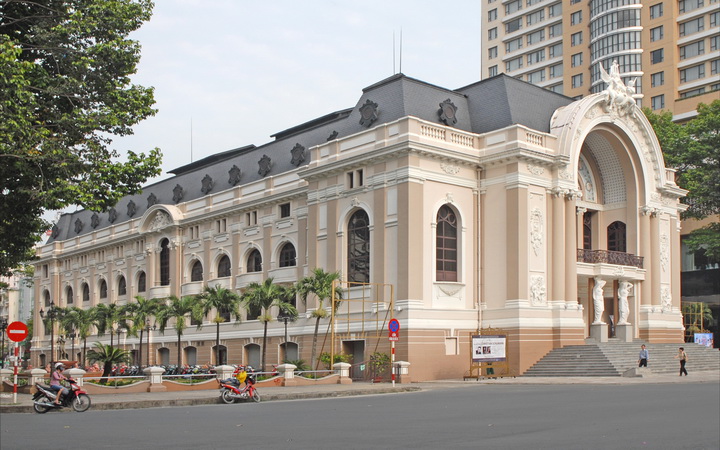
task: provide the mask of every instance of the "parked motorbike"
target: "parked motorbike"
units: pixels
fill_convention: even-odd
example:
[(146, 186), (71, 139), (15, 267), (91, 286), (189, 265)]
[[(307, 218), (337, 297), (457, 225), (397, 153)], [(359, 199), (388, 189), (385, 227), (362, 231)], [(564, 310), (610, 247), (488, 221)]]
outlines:
[(240, 382), (237, 378), (233, 377), (222, 380), (218, 380), (220, 387), (220, 396), (223, 402), (227, 404), (230, 404), (243, 399), (251, 399), (255, 402), (261, 402), (261, 397), (256, 387), (255, 389), (256, 377), (254, 373), (248, 372), (244, 388), (240, 388)]
[(49, 386), (38, 383), (36, 383), (37, 392), (33, 395), (33, 407), (36, 412), (42, 414), (47, 412), (52, 409), (57, 408), (71, 407), (77, 412), (83, 412), (88, 410), (91, 405), (91, 400), (88, 394), (78, 386), (76, 380), (69, 378), (66, 379), (70, 386), (69, 393), (63, 397), (58, 405), (54, 404), (57, 392), (51, 389)]

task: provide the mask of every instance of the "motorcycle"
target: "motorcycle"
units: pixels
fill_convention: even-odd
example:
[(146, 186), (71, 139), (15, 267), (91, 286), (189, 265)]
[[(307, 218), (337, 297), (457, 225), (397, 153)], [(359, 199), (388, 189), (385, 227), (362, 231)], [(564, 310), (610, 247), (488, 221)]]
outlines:
[(88, 394), (77, 385), (77, 381), (68, 377), (67, 380), (70, 385), (69, 393), (63, 397), (58, 405), (54, 404), (57, 392), (51, 389), (49, 386), (38, 383), (36, 383), (37, 392), (33, 395), (33, 407), (36, 412), (41, 414), (45, 413), (54, 408), (72, 407), (75, 412), (85, 412), (91, 407), (91, 400)]
[(256, 381), (255, 374), (249, 372), (245, 381), (246, 384), (241, 390), (240, 385), (240, 381), (233, 377), (222, 380), (218, 380), (220, 387), (220, 397), (224, 403), (231, 404), (242, 399), (251, 399), (255, 402), (260, 402), (261, 400), (260, 394), (255, 386)]

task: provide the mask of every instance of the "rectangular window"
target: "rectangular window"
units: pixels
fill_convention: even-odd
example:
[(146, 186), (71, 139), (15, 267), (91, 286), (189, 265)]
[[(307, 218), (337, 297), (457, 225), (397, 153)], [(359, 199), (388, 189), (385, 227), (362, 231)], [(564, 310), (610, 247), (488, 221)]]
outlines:
[(710, 24), (711, 28), (720, 25), (720, 10), (719, 12), (715, 12), (710, 14)]
[(280, 218), (286, 218), (290, 217), (290, 213), (291, 209), (290, 208), (290, 203), (287, 203), (279, 205), (279, 212)]
[(490, 22), (496, 20), (498, 16), (497, 11), (497, 9), (496, 8), (489, 11), (488, 12), (488, 22)]
[(523, 42), (522, 38), (519, 38), (508, 41), (506, 44), (506, 53), (510, 53), (519, 49), (523, 47)]
[(679, 24), (679, 35), (682, 36), (690, 35), (704, 30), (704, 15), (695, 19)]
[(704, 0), (679, 0), (679, 12), (682, 13), (689, 12), (704, 6)]
[(662, 39), (664, 35), (663, 28), (663, 26), (661, 26), (650, 29), (650, 38), (651, 42), (657, 41)]
[(559, 84), (558, 84), (548, 87), (549, 90), (556, 93), (563, 94), (564, 91), (562, 82)]
[(257, 225), (257, 211), (254, 211), (246, 213), (246, 219), (247, 225), (248, 227)]
[(571, 80), (572, 84), (572, 88), (577, 88), (582, 86), (583, 84), (583, 74), (577, 74), (579, 75), (574, 75)]
[(528, 65), (536, 64), (537, 63), (545, 60), (545, 53), (544, 49), (527, 54), (527, 61)]
[(495, 47), (488, 48), (488, 55), (489, 59), (493, 59), (497, 57), (498, 55), (498, 50), (496, 45)]
[(550, 6), (548, 9), (549, 17), (560, 17), (562, 14), (562, 5), (560, 2)]
[(227, 219), (223, 218), (223, 219), (216, 220), (216, 233), (225, 233), (227, 230), (227, 226), (226, 228), (227, 223)]
[(700, 64), (686, 69), (680, 70), (680, 80), (684, 83), (693, 81), (705, 77), (705, 68), (704, 64)]
[(543, 29), (536, 31), (527, 35), (527, 41), (528, 45), (530, 45), (538, 43), (544, 40), (545, 39), (544, 32), (545, 34), (544, 29)]
[(577, 11), (571, 14), (571, 25), (576, 25), (582, 23), (582, 11)]
[(583, 62), (583, 57), (582, 53), (576, 53), (571, 56), (571, 67), (574, 67), (581, 66)]
[(43, 265), (43, 276), (44, 278), (48, 278), (49, 274), (49, 268), (47, 264)]
[(704, 41), (702, 40), (680, 47), (680, 59), (682, 60), (704, 54), (705, 50), (704, 45)]
[(505, 14), (508, 15), (513, 13), (521, 9), (522, 8), (522, 4), (521, 0), (515, 0), (510, 2), (505, 5)]
[(554, 25), (553, 25), (548, 28), (548, 31), (549, 37), (554, 37), (563, 35), (562, 34), (562, 23), (558, 23)]
[(505, 32), (509, 34), (518, 30), (521, 28), (522, 20), (521, 18), (518, 18), (505, 23)]
[(659, 72), (651, 75), (651, 85), (652, 87), (656, 87), (664, 85), (664, 72)]
[(662, 62), (664, 59), (664, 49), (657, 49), (659, 50), (652, 51), (651, 54), (651, 62), (652, 64), (656, 64)]
[(544, 10), (540, 10), (526, 16), (526, 22), (528, 26), (541, 22), (544, 18), (545, 11)]
[(506, 72), (508, 72), (519, 69), (519, 68), (523, 67), (523, 60), (522, 56), (517, 58), (513, 59), (506, 62)]
[(488, 30), (488, 40), (493, 40), (497, 38), (498, 34), (497, 28), (495, 27)]
[(658, 110), (663, 109), (665, 105), (664, 100), (664, 95), (657, 95), (659, 96), (652, 97), (651, 100), (651, 106), (653, 110)]
[(563, 64), (556, 64), (558, 65), (550, 66), (549, 70), (549, 74), (550, 78), (558, 78), (563, 76)]
[(545, 81), (545, 71), (544, 69), (529, 73), (527, 76), (527, 81), (531, 83), (538, 83), (544, 81)]
[(714, 51), (720, 49), (720, 34), (719, 36), (715, 36), (711, 38), (710, 39), (710, 47), (712, 51)]
[(576, 46), (582, 43), (582, 30), (581, 32), (573, 33), (571, 36), (571, 46)]
[(563, 55), (562, 43), (558, 43), (549, 47), (549, 56), (550, 58), (559, 57)]
[(658, 3), (658, 4), (650, 6), (650, 18), (653, 19), (663, 16), (663, 5), (662, 3)]
[(498, 66), (496, 65), (492, 66), (488, 69), (488, 76), (491, 77), (496, 76), (498, 73)]
[(705, 88), (703, 87), (701, 88), (695, 89), (688, 91), (680, 93), (680, 98), (684, 99), (690, 97), (703, 94), (705, 93)]
[(720, 73), (720, 59), (715, 59), (717, 60), (713, 60), (710, 62), (711, 66), (711, 75), (715, 75), (719, 73)]

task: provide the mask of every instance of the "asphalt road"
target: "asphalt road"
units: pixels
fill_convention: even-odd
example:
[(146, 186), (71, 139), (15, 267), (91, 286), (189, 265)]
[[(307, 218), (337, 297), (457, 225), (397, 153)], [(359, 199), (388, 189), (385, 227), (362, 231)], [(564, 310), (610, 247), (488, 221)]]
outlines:
[(180, 449), (238, 449), (326, 449), (411, 448), (572, 449), (720, 449), (720, 387), (716, 384), (682, 384), (614, 385), (481, 385), (439, 386), (431, 390), (413, 393), (312, 400), (111, 411), (89, 411), (85, 413), (5, 414), (0, 417), (0, 448), (4, 450), (27, 449), (101, 449), (105, 448)]

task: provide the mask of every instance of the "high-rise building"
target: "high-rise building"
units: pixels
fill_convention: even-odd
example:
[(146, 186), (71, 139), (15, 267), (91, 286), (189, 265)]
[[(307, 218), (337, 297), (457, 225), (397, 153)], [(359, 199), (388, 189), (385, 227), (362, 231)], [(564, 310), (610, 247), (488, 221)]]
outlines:
[(708, 103), (720, 98), (720, 0), (661, 0), (646, 2), (638, 0), (482, 0), (482, 63), (483, 78), (503, 73), (577, 99), (601, 91), (607, 86), (602, 79), (600, 64), (608, 71), (616, 59), (625, 84), (634, 82), (638, 105), (656, 110), (670, 110), (679, 121), (694, 117), (697, 103)]

